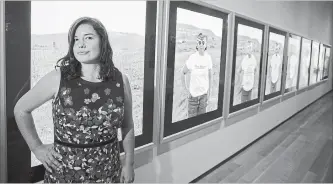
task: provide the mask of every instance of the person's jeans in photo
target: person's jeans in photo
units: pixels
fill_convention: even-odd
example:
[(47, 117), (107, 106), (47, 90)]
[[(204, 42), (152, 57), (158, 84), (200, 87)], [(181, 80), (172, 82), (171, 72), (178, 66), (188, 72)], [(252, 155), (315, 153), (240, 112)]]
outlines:
[(271, 93), (276, 92), (276, 83), (272, 83), (271, 81)]
[(207, 94), (205, 94), (195, 97), (191, 97), (193, 96), (189, 95), (188, 102), (188, 118), (190, 118), (201, 114), (206, 113), (207, 101)]
[(251, 100), (252, 90), (252, 89), (248, 91), (246, 91), (243, 89), (242, 90), (241, 102), (243, 102), (241, 103)]

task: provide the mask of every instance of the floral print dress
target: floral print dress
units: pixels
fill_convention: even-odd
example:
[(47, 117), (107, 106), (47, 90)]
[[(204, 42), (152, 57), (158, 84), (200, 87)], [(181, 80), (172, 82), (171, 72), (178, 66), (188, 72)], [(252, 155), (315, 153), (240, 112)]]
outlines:
[(58, 159), (63, 168), (58, 171), (54, 170), (51, 172), (45, 171), (44, 183), (70, 183), (92, 183), (99, 182), (116, 183), (120, 182), (121, 167), (119, 143), (117, 137), (118, 128), (121, 126), (124, 116), (124, 91), (121, 71), (116, 70), (115, 79), (104, 82), (100, 82), (96, 83), (87, 81), (81, 78), (70, 80), (65, 80), (62, 74), (58, 95), (52, 100), (54, 129), (54, 150), (63, 156)]

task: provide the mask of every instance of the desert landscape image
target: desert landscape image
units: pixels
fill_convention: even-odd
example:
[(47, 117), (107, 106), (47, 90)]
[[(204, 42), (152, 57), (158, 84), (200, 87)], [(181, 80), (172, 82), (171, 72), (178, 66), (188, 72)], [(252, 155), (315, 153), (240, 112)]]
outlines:
[[(67, 37), (70, 26), (78, 17), (88, 16), (99, 19), (107, 29), (110, 43), (113, 50), (113, 59), (115, 66), (128, 76), (131, 85), (132, 97), (133, 117), (135, 129), (135, 136), (143, 134), (142, 126), (144, 81), (144, 61), (146, 13), (146, 1), (128, 1), (92, 2), (84, 1), (80, 2), (70, 1), (55, 1), (51, 2), (41, 1), (36, 1), (31, 3), (31, 64), (31, 72), (30, 83), (32, 87), (46, 74), (54, 69), (58, 60), (67, 54), (68, 50), (68, 42)], [(50, 100), (32, 112), (37, 132), (44, 144), (53, 143), (53, 125), (51, 100)], [(41, 164), (32, 153), (31, 165), (34, 166)], [(121, 140), (121, 133), (119, 129), (118, 134), (118, 139)], [(63, 13), (61, 14), (57, 13), (60, 9)]]
[[(176, 30), (176, 40), (175, 55), (174, 80), (173, 101), (172, 122), (177, 122), (182, 120), (188, 118), (188, 97), (184, 87), (181, 81), (182, 69), (186, 61), (190, 55), (196, 52), (196, 44), (197, 46), (196, 38), (199, 33), (201, 33), (207, 36), (207, 48), (206, 52), (211, 56), (213, 65), (212, 76), (212, 86), (211, 103), (208, 104), (206, 112), (212, 111), (217, 109), (217, 105), (219, 88), (220, 71), (221, 53), (222, 29), (221, 31), (221, 35), (215, 35), (211, 30), (199, 28), (192, 25), (178, 23)], [(187, 81), (187, 86), (189, 83), (189, 77), (186, 77)]]
[(319, 54), (319, 43), (315, 42), (312, 42), (312, 48), (311, 57), (310, 74), (310, 82), (309, 84), (311, 85), (316, 83), (317, 81), (317, 75), (319, 70), (318, 66)]
[[(165, 105), (172, 105), (172, 124), (188, 118), (188, 92), (186, 92), (186, 88), (182, 84), (181, 78), (183, 74), (182, 71), (184, 66), (190, 55), (196, 52), (197, 41), (197, 37), (200, 33), (207, 37), (206, 48), (207, 46), (206, 52), (211, 56), (212, 62), (212, 82), (210, 102), (207, 104), (206, 112), (212, 111), (217, 109), (220, 78), (220, 69), (221, 57), (226, 57), (221, 55), (222, 33), (224, 19), (206, 14), (177, 7), (176, 29), (175, 50), (174, 68), (173, 91), (173, 102)], [(186, 77), (186, 81), (187, 87), (189, 87), (190, 79), (189, 73)]]
[(237, 36), (237, 40), (236, 55), (236, 59), (235, 63), (232, 64), (235, 65), (234, 87), (233, 96), (233, 106), (240, 104), (241, 104), (241, 79), (239, 74), (241, 71), (241, 63), (244, 57), (247, 53), (246, 52), (246, 48), (248, 47), (248, 43), (250, 40), (253, 44), (253, 48), (252, 53), (254, 56), (257, 62), (257, 72), (255, 73), (254, 86), (252, 90), (251, 99), (255, 99), (258, 97), (259, 91), (258, 93), (259, 81), (260, 62), (261, 56), (261, 43), (262, 31), (258, 29), (250, 27), (245, 25), (239, 24), (238, 27), (238, 33), (233, 33), (238, 35)]
[[(114, 65), (128, 76), (131, 86), (133, 106), (133, 117), (135, 125), (135, 135), (139, 135), (142, 134), (143, 94), (144, 58), (144, 36), (136, 35), (138, 34), (129, 33), (109, 32), (109, 37), (114, 53)], [(31, 87), (33, 87), (44, 75), (53, 70), (56, 64), (57, 60), (64, 56), (67, 52), (68, 45), (67, 40), (67, 33), (59, 33), (61, 34), (41, 35), (32, 35), (31, 50)], [(51, 100), (32, 112), (38, 134), (44, 143), (53, 143), (53, 128), (52, 111)]]
[(309, 73), (308, 71), (310, 63), (310, 57), (307, 57), (310, 55), (311, 49), (311, 41), (303, 38), (302, 41), (301, 55), (300, 66), (299, 84), (299, 89), (301, 89), (307, 86), (308, 86), (308, 81)]
[(284, 42), (285, 37), (277, 34), (271, 33), (270, 35), (268, 56), (267, 61), (266, 70), (267, 76), (266, 74), (265, 89), (265, 95), (267, 95), (273, 93), (271, 90), (272, 73), (271, 70), (269, 70), (271, 63), (272, 56), (275, 54), (276, 50), (276, 44), (278, 44), (279, 50), (278, 49), (278, 54), (281, 58), (281, 62), (279, 66), (279, 77), (277, 82), (276, 83), (276, 91), (277, 91), (281, 90), (282, 78), (282, 72), (283, 60)]

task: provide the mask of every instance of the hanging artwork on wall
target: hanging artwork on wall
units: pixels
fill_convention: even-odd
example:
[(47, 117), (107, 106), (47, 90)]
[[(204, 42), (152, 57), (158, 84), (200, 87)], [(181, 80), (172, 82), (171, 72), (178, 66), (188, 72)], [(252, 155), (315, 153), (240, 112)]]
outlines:
[(222, 109), (224, 89), (224, 81), (226, 57), (227, 29), (227, 14), (219, 11), (190, 2), (180, 1), (172, 1), (170, 4), (169, 28), (167, 65), (166, 88), (164, 130), (164, 137), (183, 131), (222, 116)]
[(266, 72), (265, 93), (264, 101), (265, 100), (266, 100), (279, 95), (281, 94), (282, 82), (282, 76), (284, 52), (286, 33), (276, 29), (270, 27), (269, 34), (268, 55), (267, 59)]
[(301, 41), (301, 37), (291, 34), (289, 36), (288, 53), (287, 68), (287, 72), (285, 86), (285, 92), (288, 92), (295, 91), (297, 86), (298, 72), (299, 68), (300, 56), (301, 46), (300, 48)]
[(232, 75), (232, 80), (230, 106), (230, 113), (252, 105), (259, 102), (260, 90), (260, 82), (261, 66), (262, 56), (263, 38), (263, 34), (264, 26), (255, 22), (250, 21), (236, 16), (235, 24), (234, 53)]
[(222, 40), (223, 19), (188, 10), (181, 8), (177, 8), (176, 38), (175, 45), (175, 64), (173, 96), (173, 108), (172, 123), (177, 122), (187, 118), (190, 118), (217, 109), (218, 101), (220, 70), (220, 64)]
[(323, 75), (323, 79), (327, 79), (328, 77), (329, 71), (329, 67), (331, 63), (330, 62), (330, 56), (331, 48), (327, 46), (325, 48), (324, 64)]
[(310, 72), (310, 76), (309, 85), (315, 84), (317, 82), (317, 78), (319, 71), (318, 63), (319, 57), (319, 43), (314, 41), (312, 41), (312, 48), (311, 57)]
[(307, 86), (308, 86), (309, 78), (309, 70), (311, 59), (311, 40), (310, 40), (303, 38), (302, 39), (302, 44), (301, 57), (300, 70), (299, 81), (299, 85), (298, 89), (301, 89)]
[(317, 80), (317, 82), (321, 81), (323, 78), (324, 62), (325, 52), (325, 48), (323, 44), (320, 44), (319, 53), (318, 69)]

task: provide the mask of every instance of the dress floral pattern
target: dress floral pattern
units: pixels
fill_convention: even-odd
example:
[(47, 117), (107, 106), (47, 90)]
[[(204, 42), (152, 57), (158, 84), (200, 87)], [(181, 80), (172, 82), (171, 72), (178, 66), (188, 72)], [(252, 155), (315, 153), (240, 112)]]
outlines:
[[(97, 182), (110, 183), (116, 183), (120, 181), (121, 166), (119, 144), (117, 137), (117, 132), (121, 125), (124, 117), (124, 96), (121, 73), (117, 70), (116, 80), (97, 83), (88, 82), (80, 78), (69, 81), (65, 81), (62, 77), (58, 96), (52, 100), (54, 128), (54, 150), (62, 155), (62, 159), (58, 159), (62, 166), (61, 170), (51, 172), (45, 171), (44, 182), (49, 183), (93, 183)], [(110, 142), (107, 144), (93, 146), (104, 142)]]

